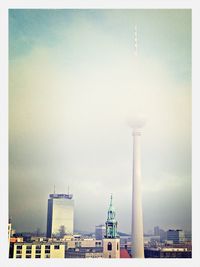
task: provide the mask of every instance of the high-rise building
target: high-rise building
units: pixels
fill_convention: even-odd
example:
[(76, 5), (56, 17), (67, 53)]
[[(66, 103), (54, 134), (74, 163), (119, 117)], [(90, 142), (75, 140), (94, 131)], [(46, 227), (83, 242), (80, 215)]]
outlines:
[(183, 243), (185, 241), (185, 237), (184, 232), (183, 230), (178, 230), (180, 229), (175, 230), (169, 229), (167, 232), (167, 240), (169, 241), (173, 241), (174, 244)]
[(71, 194), (55, 194), (55, 193), (49, 195), (48, 204), (47, 225), (47, 237), (52, 237), (57, 236), (62, 237), (66, 234), (73, 234), (74, 224), (74, 204), (73, 195)]
[(115, 218), (115, 213), (116, 215), (114, 208), (112, 204), (112, 194), (111, 197), (110, 204), (109, 206), (106, 224), (106, 234), (104, 239), (103, 240), (103, 257), (106, 258), (120, 258), (120, 239), (117, 233), (117, 222)]
[(165, 231), (162, 229), (159, 230), (160, 234), (160, 241), (163, 242), (166, 240), (167, 240), (167, 235), (166, 231)]
[(159, 226), (155, 226), (154, 229), (154, 236), (159, 236), (160, 234), (160, 230)]
[(102, 240), (104, 237), (106, 233), (106, 229), (105, 225), (102, 224), (95, 227), (95, 236), (96, 240)]

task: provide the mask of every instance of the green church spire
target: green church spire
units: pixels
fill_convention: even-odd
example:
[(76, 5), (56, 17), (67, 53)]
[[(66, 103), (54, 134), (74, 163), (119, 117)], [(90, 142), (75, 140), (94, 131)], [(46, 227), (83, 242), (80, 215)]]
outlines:
[(113, 202), (112, 204), (113, 198), (111, 193), (110, 203), (107, 215), (106, 228), (106, 238), (116, 238), (117, 236), (117, 222), (115, 218), (116, 215), (115, 210), (113, 206)]

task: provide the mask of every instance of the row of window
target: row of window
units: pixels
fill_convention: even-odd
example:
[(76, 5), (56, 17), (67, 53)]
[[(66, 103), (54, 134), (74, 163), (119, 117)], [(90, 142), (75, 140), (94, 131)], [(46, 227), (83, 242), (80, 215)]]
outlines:
[[(28, 253), (32, 253), (30, 251), (32, 250), (32, 246), (26, 246), (26, 253), (28, 250)], [(17, 248), (16, 246), (17, 251), (23, 250), (22, 249), (22, 245), (17, 245)], [(45, 250), (50, 250), (50, 245), (45, 245)], [(57, 250), (55, 249), (60, 249), (60, 245), (54, 245), (54, 249)], [(36, 248), (36, 250), (41, 250), (41, 245), (37, 245)]]
[[(22, 258), (22, 255), (16, 255), (16, 258)], [(35, 255), (35, 258), (41, 258), (41, 255)], [(26, 255), (26, 258), (31, 258), (31, 255)], [(45, 258), (50, 258), (50, 255), (45, 255)]]
[[(41, 257), (41, 253), (34, 255), (37, 257), (35, 258), (40, 258)], [(16, 256), (17, 258), (21, 258), (22, 256), (22, 254), (17, 254)], [(26, 254), (26, 258), (31, 258), (31, 254)], [(46, 254), (50, 254), (50, 252), (45, 252)]]
[[(20, 245), (17, 246), (16, 254), (16, 258), (22, 258), (22, 246)], [(32, 246), (26, 246), (26, 258), (31, 258), (32, 250)], [(35, 254), (36, 252), (35, 258), (41, 258), (41, 246), (36, 246), (36, 247)], [(44, 256), (47, 258), (50, 258), (50, 255), (49, 256), (48, 254), (50, 254), (50, 249), (50, 245), (46, 245), (45, 248), (45, 255), (46, 253), (47, 255)], [(54, 249), (60, 249), (60, 245), (54, 245)]]
[[(41, 254), (41, 249), (36, 249), (35, 253), (37, 254)], [(22, 254), (22, 250), (18, 250), (17, 249), (16, 254)], [(26, 250), (26, 254), (30, 254), (33, 252), (30, 250)], [(46, 251), (46, 250), (45, 249), (45, 251)], [(50, 250), (49, 249), (49, 251), (50, 251)]]

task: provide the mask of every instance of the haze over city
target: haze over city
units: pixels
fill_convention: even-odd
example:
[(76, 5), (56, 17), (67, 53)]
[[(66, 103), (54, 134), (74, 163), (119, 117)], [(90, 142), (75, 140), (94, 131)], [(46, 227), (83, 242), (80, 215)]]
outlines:
[[(144, 115), (147, 121), (142, 134), (142, 178), (144, 229), (146, 232), (157, 224), (165, 229), (180, 228), (191, 230), (191, 11), (185, 10), (10, 10), (9, 15), (10, 52), (9, 71), (9, 204), (9, 214), (17, 231), (32, 231), (39, 227), (42, 231), (46, 231), (47, 201), (49, 193), (53, 193), (55, 184), (57, 193), (67, 193), (69, 187), (75, 201), (75, 229), (89, 231), (93, 231), (96, 224), (105, 223), (110, 196), (112, 192), (119, 231), (130, 233), (131, 227), (132, 140), (129, 122), (133, 117)], [(136, 23), (138, 31), (138, 52), (137, 63), (134, 55), (134, 27)]]

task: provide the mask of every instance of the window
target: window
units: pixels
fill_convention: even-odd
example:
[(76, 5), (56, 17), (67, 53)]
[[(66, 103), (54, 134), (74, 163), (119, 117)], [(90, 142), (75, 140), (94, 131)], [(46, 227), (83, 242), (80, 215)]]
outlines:
[(108, 242), (107, 250), (108, 249), (110, 252), (112, 250), (112, 246), (111, 242)]
[(119, 250), (119, 243), (117, 243), (117, 250)]
[(31, 250), (26, 250), (26, 254), (31, 254)]
[(81, 247), (81, 242), (75, 242), (75, 247)]
[(109, 255), (109, 258), (111, 258), (111, 255)]
[(60, 249), (60, 246), (58, 245), (54, 245), (54, 249)]
[(21, 254), (22, 252), (22, 250), (18, 250), (17, 249), (16, 254)]
[(17, 249), (22, 249), (22, 245), (17, 245)]
[(31, 258), (31, 255), (26, 255), (26, 258)]
[(16, 255), (16, 258), (22, 258), (22, 255)]
[(31, 250), (32, 248), (32, 246), (26, 246), (26, 250)]
[(41, 245), (37, 245), (36, 248), (37, 249), (41, 249)]
[(37, 249), (36, 252), (36, 254), (40, 254), (41, 253), (41, 249)]
[(45, 245), (45, 253), (50, 253), (50, 245)]
[(50, 255), (45, 255), (45, 258), (50, 258)]
[(35, 258), (41, 258), (41, 255), (36, 255)]

